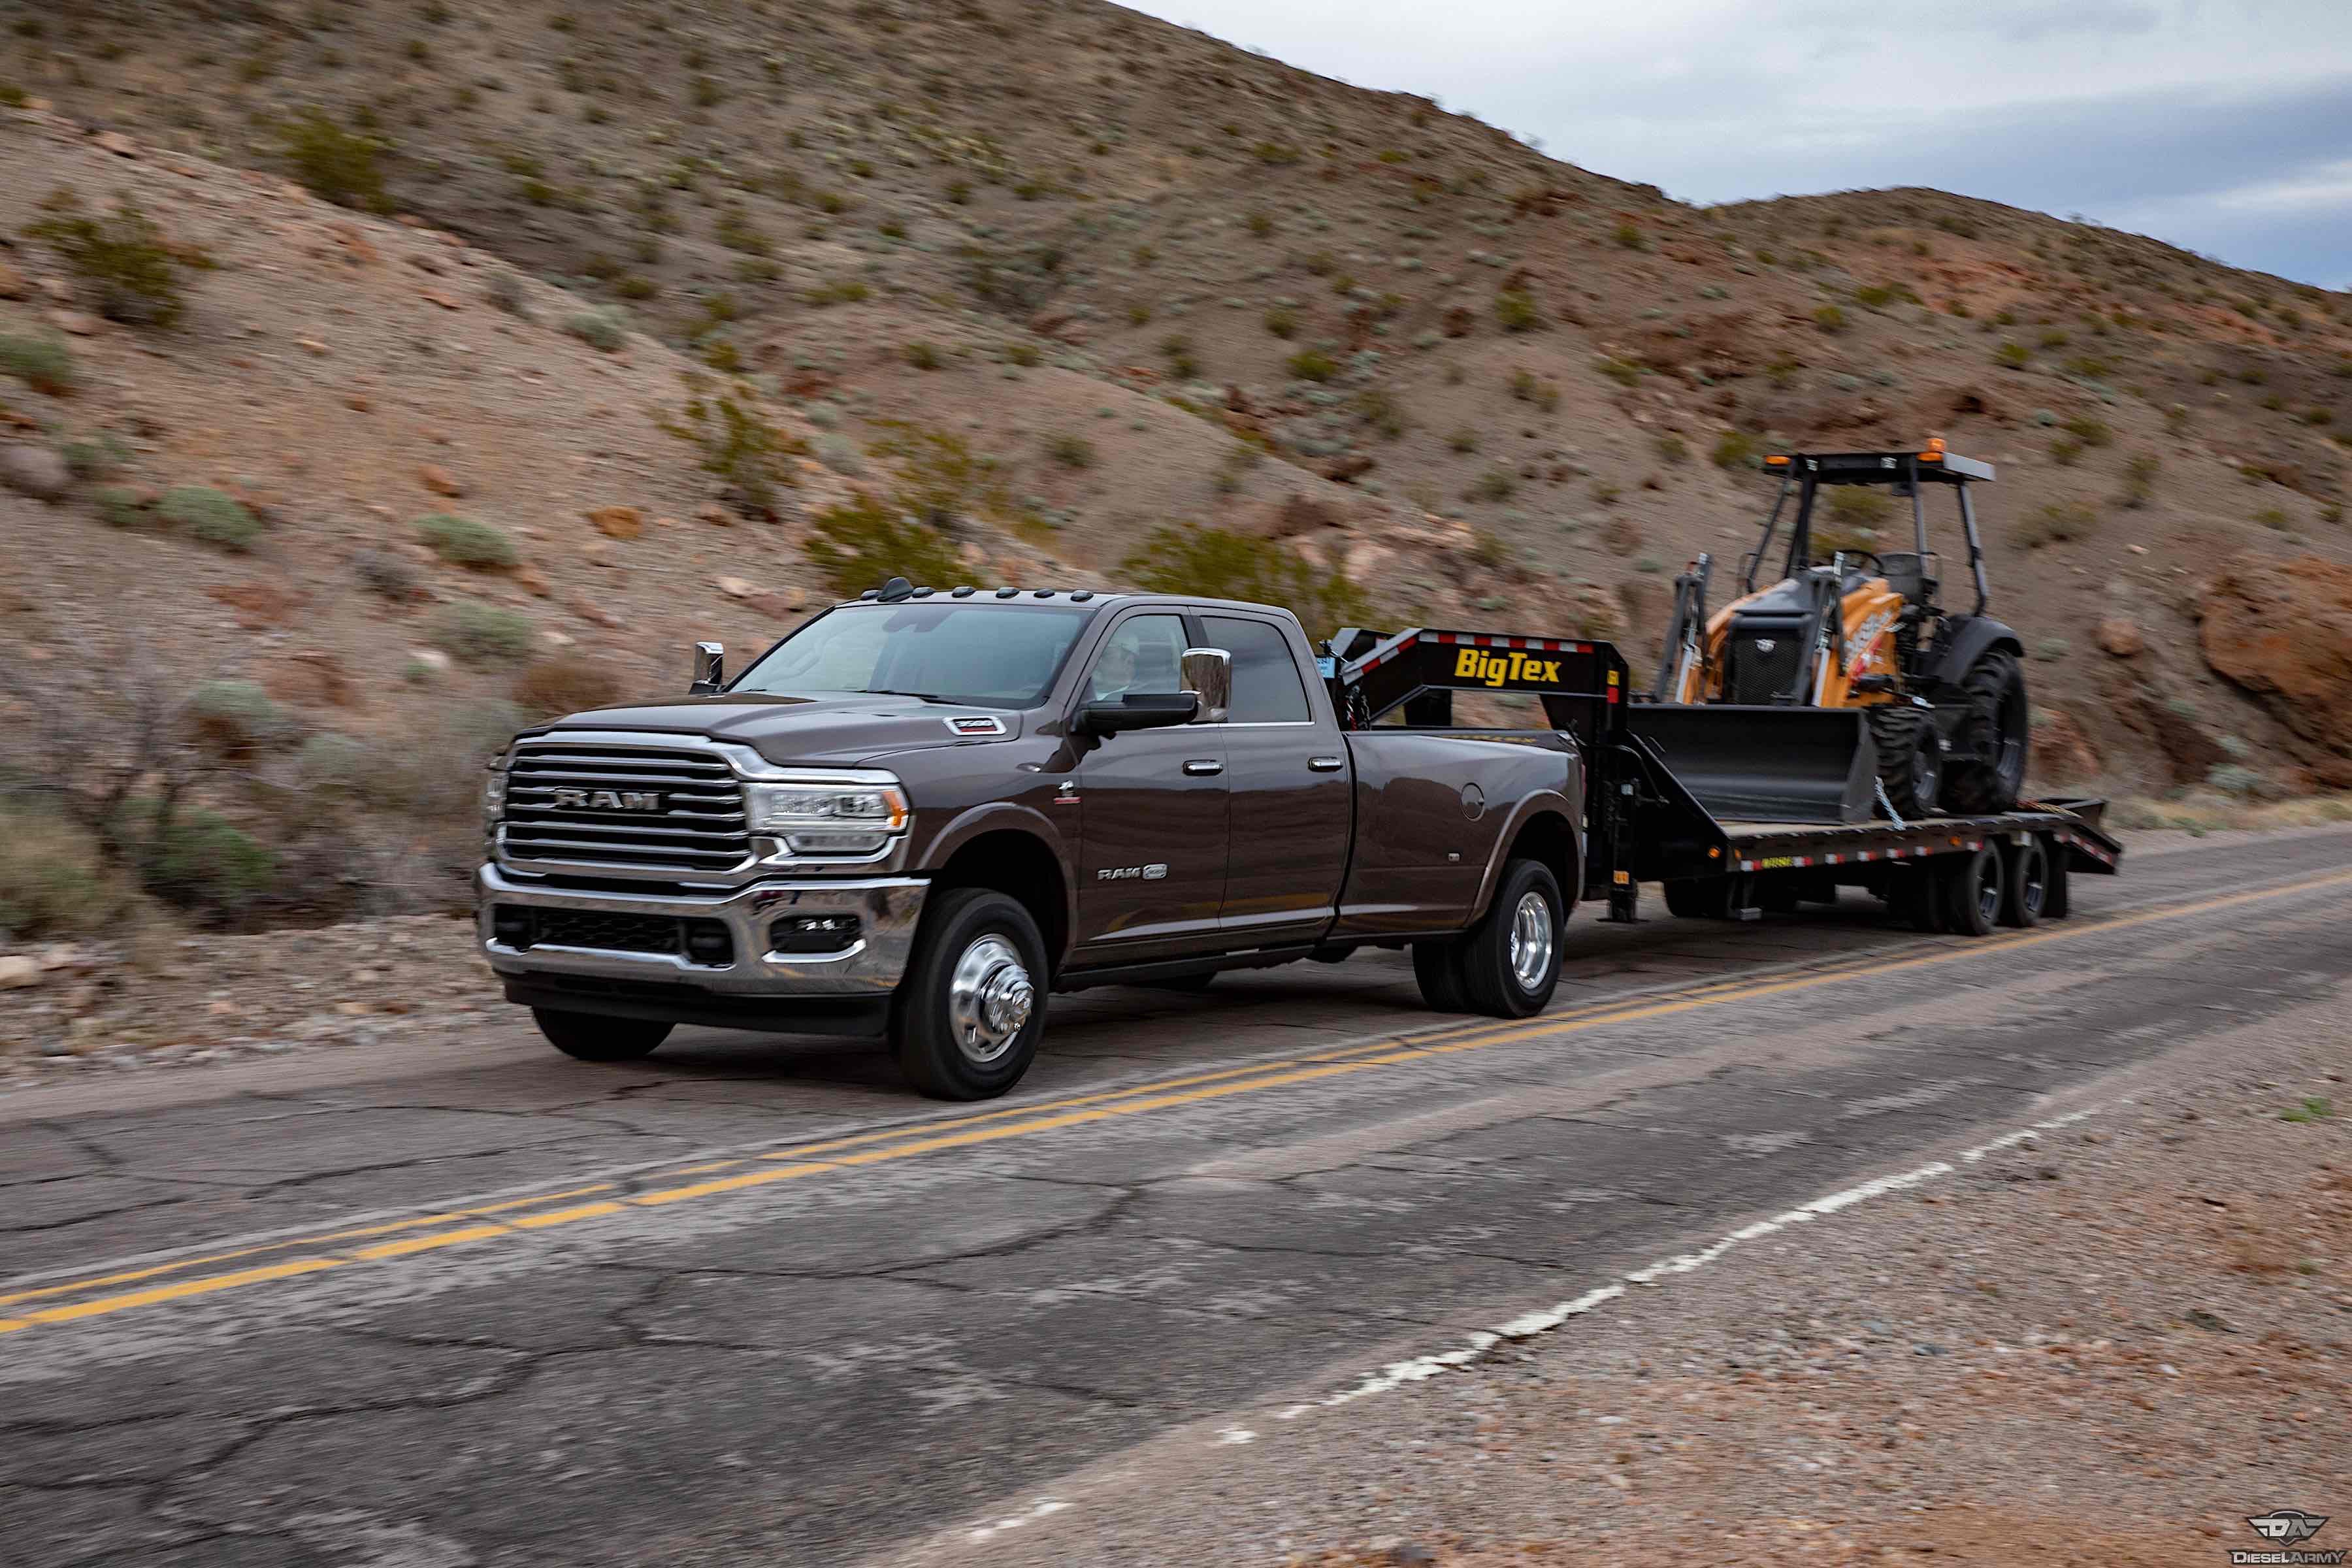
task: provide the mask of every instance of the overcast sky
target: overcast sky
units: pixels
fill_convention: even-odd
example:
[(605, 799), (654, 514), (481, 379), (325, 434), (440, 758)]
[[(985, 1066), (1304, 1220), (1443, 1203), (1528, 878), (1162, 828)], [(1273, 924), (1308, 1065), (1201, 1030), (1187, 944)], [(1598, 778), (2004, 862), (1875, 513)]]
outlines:
[(2352, 288), (2352, 0), (1139, 0), (1137, 8), (1361, 86), (1416, 91), (1543, 144), (1545, 152), (1608, 176), (1657, 184), (1681, 199), (1710, 202), (1866, 186), (1923, 184), (2146, 233), (2235, 263), (2333, 288)]

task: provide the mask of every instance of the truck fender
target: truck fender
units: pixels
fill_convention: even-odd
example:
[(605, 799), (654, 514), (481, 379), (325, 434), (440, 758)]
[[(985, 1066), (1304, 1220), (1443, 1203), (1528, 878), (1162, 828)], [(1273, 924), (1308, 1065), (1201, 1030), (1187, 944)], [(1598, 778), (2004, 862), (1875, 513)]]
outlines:
[(2021, 659), (2025, 653), (2021, 637), (2012, 628), (1989, 616), (1959, 617), (1949, 623), (1950, 632), (1927, 675), (1932, 688), (1955, 686), (1985, 652), (1998, 648)]
[(1534, 792), (1518, 803), (1496, 841), (1495, 848), (1486, 868), (1471, 917), (1472, 923), (1484, 917), (1491, 902), (1512, 848), (1528, 826), (1540, 816), (1549, 816), (1558, 817), (1567, 838), (1568, 860), (1560, 884), (1564, 900), (1563, 920), (1577, 900), (1580, 892), (1583, 849), (1581, 834), (1576, 829), (1580, 811), (1562, 792), (1546, 789)]
[(1078, 881), (1071, 847), (1058, 824), (1037, 808), (1013, 802), (996, 801), (974, 805), (950, 819), (930, 841), (924, 851), (922, 871), (934, 874), (947, 866), (961, 848), (987, 834), (1009, 831), (1034, 840), (1054, 860), (1058, 868), (1062, 890), (1061, 949), (1051, 954), (1056, 968), (1066, 955), (1068, 934), (1076, 929), (1076, 898)]

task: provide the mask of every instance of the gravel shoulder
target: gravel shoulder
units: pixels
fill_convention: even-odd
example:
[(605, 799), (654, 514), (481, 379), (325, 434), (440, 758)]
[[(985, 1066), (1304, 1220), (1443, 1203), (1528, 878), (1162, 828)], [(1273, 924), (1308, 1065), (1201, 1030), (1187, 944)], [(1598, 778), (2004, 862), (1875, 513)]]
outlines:
[[(1627, 1294), (1554, 1331), (1396, 1391), (1283, 1424), (1261, 1412), (1176, 1435), (1041, 1492), (1061, 1505), (1014, 1528), (978, 1521), (890, 1561), (1278, 1563), (1335, 1568), (1376, 1564), (2017, 1563), (2056, 1550), (2129, 1566), (2223, 1562), (2230, 1548), (2262, 1549), (2245, 1519), (2280, 1508), (2341, 1514), (2351, 1494), (2352, 1127), (2344, 1084), (2352, 1042), (2340, 1005), (2324, 1004), (2219, 1037), (2068, 1098), (2092, 1115), (1852, 1209), (1736, 1247), (1707, 1267)], [(1432, 1352), (1459, 1343), (1433, 1330)]]

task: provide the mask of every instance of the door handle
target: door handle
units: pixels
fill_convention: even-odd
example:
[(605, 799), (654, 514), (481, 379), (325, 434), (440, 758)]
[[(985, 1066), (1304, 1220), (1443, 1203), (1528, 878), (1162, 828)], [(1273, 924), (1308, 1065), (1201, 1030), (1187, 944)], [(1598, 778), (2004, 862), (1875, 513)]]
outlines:
[(1344, 766), (1344, 760), (1341, 756), (1325, 755), (1311, 757), (1307, 763), (1310, 770), (1321, 773), (1329, 773), (1340, 771)]
[(1219, 774), (1223, 771), (1223, 764), (1217, 760), (1198, 759), (1186, 761), (1181, 769), (1187, 776), (1212, 776)]

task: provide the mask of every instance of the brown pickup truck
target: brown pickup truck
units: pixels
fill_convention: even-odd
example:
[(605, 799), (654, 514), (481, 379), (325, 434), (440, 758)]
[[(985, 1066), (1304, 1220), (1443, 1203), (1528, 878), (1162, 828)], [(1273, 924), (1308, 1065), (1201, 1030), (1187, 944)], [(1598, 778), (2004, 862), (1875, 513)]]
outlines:
[[(478, 874), (479, 941), (507, 990), (560, 1050), (593, 1061), (642, 1057), (679, 1024), (887, 1037), (914, 1085), (950, 1099), (1002, 1094), (1021, 1078), (1039, 1047), (1048, 994), (1115, 984), (1199, 987), (1220, 971), (1410, 945), (1424, 996), (1437, 1008), (1518, 1017), (1542, 1009), (1558, 981), (1560, 930), (1582, 881), (1586, 790), (1584, 748), (1567, 726), (1468, 731), (1334, 710), (1350, 699), (1288, 612), (1251, 604), (1077, 590), (925, 590), (897, 581), (809, 619), (730, 681), (716, 645), (699, 644), (693, 693), (682, 700), (583, 713), (520, 735), (489, 776), (487, 859)], [(1558, 688), (1560, 643), (1464, 636), (1439, 653), (1469, 689)]]

